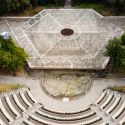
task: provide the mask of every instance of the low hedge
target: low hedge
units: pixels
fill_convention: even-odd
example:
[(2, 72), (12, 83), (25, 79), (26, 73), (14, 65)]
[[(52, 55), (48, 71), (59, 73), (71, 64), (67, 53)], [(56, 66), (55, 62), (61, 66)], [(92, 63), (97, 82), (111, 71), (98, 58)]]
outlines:
[(112, 87), (107, 87), (110, 89), (115, 91), (124, 92), (125, 94), (125, 86), (110, 86)]

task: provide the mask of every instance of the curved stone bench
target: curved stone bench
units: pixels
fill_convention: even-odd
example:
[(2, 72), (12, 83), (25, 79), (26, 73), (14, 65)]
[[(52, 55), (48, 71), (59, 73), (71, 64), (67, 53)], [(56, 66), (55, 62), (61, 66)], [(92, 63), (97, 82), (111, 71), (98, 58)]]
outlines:
[[(34, 108), (34, 104), (38, 103), (37, 102), (33, 97), (29, 89), (25, 88), (22, 88), (22, 89), (10, 91), (8, 92), (4, 92), (0, 94), (0, 121), (1, 119), (0, 125), (1, 125), (2, 121), (3, 123), (2, 125), (6, 124), (10, 124), (16, 120), (16, 119), (23, 118), (23, 114), (27, 112), (29, 110), (31, 109), (29, 108)], [(29, 109), (26, 108), (28, 107)], [(2, 98), (2, 102), (1, 100)]]
[(13, 122), (13, 119), (12, 118), (8, 113), (4, 107), (1, 101), (1, 98), (0, 100), (0, 110), (3, 115), (8, 122), (9, 124)]
[(5, 96), (5, 99), (8, 106), (13, 113), (14, 115), (15, 113), (16, 118), (20, 117), (20, 115), (16, 110), (12, 104), (8, 96)]
[(26, 93), (32, 102), (36, 104), (37, 102), (34, 98), (30, 91), (31, 90), (26, 90)]
[(26, 106), (27, 104), (28, 108), (31, 108), (32, 106), (28, 101), (23, 92), (19, 92), (19, 94), (21, 98), (25, 104)]
[(41, 105), (41, 109), (46, 112), (48, 113), (52, 113), (54, 115), (61, 115), (65, 116), (66, 114), (66, 116), (71, 115), (78, 115), (86, 112), (91, 110), (90, 106), (87, 107), (87, 108), (80, 111), (74, 112), (58, 112), (50, 110), (42, 106)]
[[(38, 117), (34, 115), (30, 115), (29, 117), (29, 121), (31, 117), (32, 120), (34, 120), (39, 123), (49, 125), (54, 125), (65, 124), (63, 123), (67, 124), (66, 121), (65, 121), (61, 123), (55, 120), (56, 121), (52, 121), (48, 120), (48, 121)], [(92, 118), (92, 119), (81, 122), (81, 125), (88, 125), (93, 124), (103, 119), (101, 118), (97, 116), (98, 117)], [(75, 121), (75, 120), (74, 119), (74, 121)], [(74, 125), (74, 122), (73, 123)]]
[(53, 116), (45, 113), (39, 110), (38, 110), (36, 111), (35, 112), (35, 113), (43, 117), (45, 117), (51, 119), (62, 121), (68, 121), (81, 120), (91, 117), (97, 114), (93, 111), (89, 112), (91, 113), (81, 115), (80, 117), (79, 115), (77, 116), (72, 117), (70, 114), (69, 119), (67, 116), (65, 117)]
[(12, 104), (19, 114), (22, 115), (23, 112), (19, 107), (15, 101), (12, 95), (10, 95), (9, 98)]
[(95, 105), (99, 104), (105, 97), (105, 96), (108, 94), (104, 91), (98, 99), (96, 100)]
[(26, 110), (19, 101), (16, 95), (14, 94), (12, 94), (12, 96), (15, 102), (18, 107), (22, 112), (26, 112)]
[(115, 96), (112, 94), (110, 94), (106, 100), (100, 107), (100, 109), (104, 109), (110, 102), (113, 98)]
[(115, 101), (112, 106), (107, 109), (106, 113), (109, 114), (115, 109), (121, 100), (121, 97), (117, 97), (115, 100)]
[(67, 113), (69, 114), (62, 112), (63, 113), (59, 112), (54, 112), (52, 111), (51, 113), (51, 109), (49, 112), (47, 109), (47, 111), (42, 108), (38, 109), (38, 111), (40, 111), (44, 114), (50, 116), (61, 117), (61, 118), (65, 117), (63, 118), (67, 117), (68, 120), (68, 118), (81, 117), (88, 115), (86, 114), (91, 114), (93, 112), (90, 107), (89, 108), (84, 110), (84, 111), (76, 113), (78, 112), (76, 112), (72, 113), (74, 112), (70, 113)]
[(113, 120), (114, 118), (114, 120), (118, 118), (125, 110), (125, 100), (122, 105), (119, 109), (112, 117)]

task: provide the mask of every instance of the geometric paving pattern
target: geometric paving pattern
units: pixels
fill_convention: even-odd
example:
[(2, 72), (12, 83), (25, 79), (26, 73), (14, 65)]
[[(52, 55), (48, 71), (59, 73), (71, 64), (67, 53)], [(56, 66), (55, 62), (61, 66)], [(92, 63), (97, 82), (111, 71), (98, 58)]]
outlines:
[[(29, 54), (29, 58), (28, 63), (31, 68), (52, 68), (52, 69), (56, 68), (61, 69), (61, 68), (66, 69), (101, 69), (105, 68), (109, 60), (109, 57), (105, 57), (104, 55), (105, 47), (110, 39), (121, 36), (123, 34), (123, 30), (110, 23), (104, 23), (104, 21), (102, 21), (103, 17), (92, 9), (45, 9), (41, 11), (41, 12), (34, 16), (22, 25), (13, 30), (13, 33), (17, 41), (22, 48)], [(62, 34), (61, 33), (62, 30), (67, 28), (71, 29), (75, 32), (72, 35), (66, 36)]]

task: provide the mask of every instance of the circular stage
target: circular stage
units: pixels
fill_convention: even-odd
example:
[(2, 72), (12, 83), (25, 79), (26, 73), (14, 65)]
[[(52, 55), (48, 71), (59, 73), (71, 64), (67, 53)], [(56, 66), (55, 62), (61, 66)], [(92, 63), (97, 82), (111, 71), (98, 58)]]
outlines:
[(67, 98), (72, 99), (74, 99), (86, 94), (89, 89), (91, 88), (92, 80), (90, 76), (90, 75), (80, 72), (77, 71), (77, 72), (56, 71), (47, 71), (44, 73), (44, 77), (43, 77), (41, 85), (44, 91), (47, 94), (57, 99)]

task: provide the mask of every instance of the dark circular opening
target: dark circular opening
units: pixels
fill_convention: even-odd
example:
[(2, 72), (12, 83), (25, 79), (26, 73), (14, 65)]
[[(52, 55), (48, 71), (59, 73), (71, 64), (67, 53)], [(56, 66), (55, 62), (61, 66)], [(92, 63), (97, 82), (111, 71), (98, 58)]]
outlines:
[(73, 30), (69, 28), (64, 28), (66, 29), (61, 30), (61, 34), (65, 36), (69, 36), (75, 33), (74, 32)]

